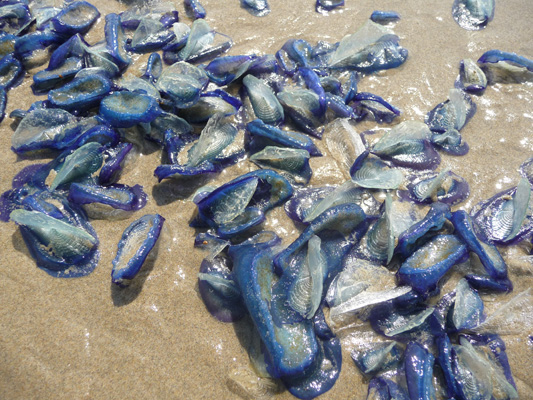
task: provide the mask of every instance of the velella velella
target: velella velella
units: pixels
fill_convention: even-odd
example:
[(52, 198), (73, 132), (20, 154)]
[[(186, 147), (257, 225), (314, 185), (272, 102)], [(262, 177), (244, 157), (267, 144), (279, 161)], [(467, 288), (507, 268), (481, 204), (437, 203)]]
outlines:
[(272, 90), (262, 81), (252, 75), (246, 75), (243, 79), (243, 84), (246, 89), (252, 105), (255, 115), (266, 124), (275, 125), (279, 124), (284, 118), (284, 113), (281, 105)]
[[(99, 255), (97, 250), (98, 240), (94, 231), (81, 211), (68, 206), (59, 211), (56, 207), (57, 212), (53, 216), (40, 211), (32, 211), (23, 209), (15, 210), (10, 214), (10, 219), (19, 225), (23, 237), (29, 250), (39, 267), (46, 271), (50, 275), (63, 278), (85, 276), (94, 270), (98, 261)], [(44, 198), (44, 202), (49, 199)], [(63, 200), (63, 204), (68, 203)]]
[(107, 121), (111, 126), (119, 128), (128, 128), (141, 123), (150, 123), (162, 112), (156, 100), (152, 97), (139, 93), (127, 91), (118, 91), (106, 97), (100, 102), (99, 115)]
[(494, 16), (495, 0), (455, 0), (453, 4), (452, 13), (454, 20), (463, 28), (469, 30), (477, 30), (485, 28), (488, 23), (492, 20)]
[(506, 52), (498, 50), (489, 50), (480, 57), (477, 62), (485, 74), (489, 83), (489, 84), (500, 83), (514, 83), (527, 82), (533, 80), (533, 60), (520, 56), (515, 53)]
[(242, 7), (246, 9), (253, 15), (258, 17), (262, 17), (270, 13), (270, 7), (267, 0), (240, 0)]
[(157, 214), (153, 215), (148, 214), (131, 223), (124, 232), (118, 244), (117, 254), (113, 262), (113, 268), (111, 274), (112, 278), (112, 282), (120, 287), (128, 286), (138, 273), (149, 256), (156, 256), (157, 248), (156, 246), (160, 237), (165, 219), (161, 216)]

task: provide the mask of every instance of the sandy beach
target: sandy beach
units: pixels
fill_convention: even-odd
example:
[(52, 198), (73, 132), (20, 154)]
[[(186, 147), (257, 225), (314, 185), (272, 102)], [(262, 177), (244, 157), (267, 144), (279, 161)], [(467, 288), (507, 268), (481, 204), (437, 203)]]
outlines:
[[(149, 198), (145, 208), (126, 220), (114, 221), (96, 220), (92, 222), (100, 241), (100, 262), (92, 274), (80, 279), (54, 279), (35, 266), (14, 223), (1, 223), (0, 232), (0, 399), (239, 399), (226, 383), (234, 370), (250, 368), (245, 347), (249, 338), (247, 323), (225, 324), (217, 321), (208, 313), (197, 291), (197, 275), (204, 253), (192, 247), (197, 231), (187, 226), (196, 209), (189, 197), (202, 185), (219, 185), (255, 168), (247, 159), (209, 179), (179, 183), (170, 181), (158, 184), (152, 173), (161, 160), (160, 150), (147, 148), (121, 180), (121, 184), (142, 184)], [(358, 89), (378, 94), (402, 110), (402, 114), (394, 123), (410, 120), (423, 121), (424, 115), (437, 104), (445, 100), (458, 74), (459, 61), (464, 58), (478, 59), (486, 50), (500, 49), (533, 58), (533, 2), (525, 0), (497, 1), (494, 20), (484, 30), (472, 32), (461, 29), (451, 17), (452, 0), (348, 0), (342, 9), (324, 15), (314, 12), (314, 0), (269, 0), (272, 12), (264, 18), (253, 17), (239, 6), (239, 0), (201, 0), (207, 11), (207, 22), (218, 31), (230, 36), (235, 43), (229, 55), (275, 53), (288, 38), (302, 38), (314, 45), (319, 40), (336, 42), (359, 28), (375, 9), (399, 11), (401, 18), (394, 29), (401, 39), (400, 44), (409, 50), (409, 58), (401, 67), (364, 78)], [(474, 97), (478, 112), (461, 132), (471, 148), (465, 157), (442, 156), (440, 169), (448, 167), (468, 181), (471, 189), (470, 197), (456, 208), (468, 210), (478, 202), (518, 183), (520, 164), (533, 155), (533, 83), (490, 86), (482, 97)], [(158, 256), (138, 285), (125, 291), (111, 286), (110, 273), (118, 242), (124, 230), (132, 221), (146, 213), (158, 213), (166, 218), (167, 239), (161, 243)], [(343, 363), (341, 375), (334, 388), (319, 398), (325, 400), (366, 399), (367, 385), (350, 358), (350, 347), (377, 338), (362, 322), (358, 327), (340, 332), (343, 345)], [(533, 399), (533, 344), (527, 337), (533, 333), (533, 315), (523, 315), (524, 331), (503, 337), (521, 399)], [(0, 193), (10, 189), (12, 179), (22, 167), (48, 159), (22, 159), (11, 152), (12, 120), (7, 116), (0, 125), (0, 148), (4, 153), (0, 184)], [(533, 286), (533, 263), (524, 259), (531, 247), (529, 243), (501, 251), (508, 263), (515, 294)], [(345, 179), (322, 142), (316, 142), (326, 156), (312, 159), (313, 176), (309, 185), (340, 184)], [(287, 246), (300, 232), (285, 214), (282, 207), (269, 212), (265, 229), (275, 230)], [(8, 93), (7, 114), (17, 108), (27, 109), (38, 98), (31, 93), (29, 74), (22, 84)], [(126, 6), (114, 0), (92, 0), (103, 15), (124, 10)], [(483, 296), (489, 314), (513, 294)], [(91, 44), (103, 38), (103, 16), (87, 36)], [(143, 55), (127, 72), (138, 76), (145, 64)], [(182, 22), (191, 23), (180, 1), (175, 1)], [(355, 125), (358, 132), (377, 127), (372, 121)], [(275, 395), (275, 400), (292, 399), (288, 391)], [(445, 290), (453, 289), (456, 276), (445, 285)]]

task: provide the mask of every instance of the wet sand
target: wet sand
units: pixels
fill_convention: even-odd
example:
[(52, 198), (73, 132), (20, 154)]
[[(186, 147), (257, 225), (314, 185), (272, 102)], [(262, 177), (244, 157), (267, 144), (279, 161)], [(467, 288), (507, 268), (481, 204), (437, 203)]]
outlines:
[[(158, 184), (152, 173), (160, 161), (160, 151), (148, 151), (120, 181), (127, 184), (141, 183), (149, 195), (148, 205), (137, 215), (123, 222), (92, 221), (100, 240), (101, 262), (91, 275), (78, 279), (54, 279), (36, 267), (13, 223), (2, 224), (0, 230), (0, 305), (0, 399), (233, 399), (238, 397), (227, 387), (227, 380), (233, 369), (248, 368), (248, 357), (242, 345), (248, 340), (246, 323), (222, 324), (209, 315), (197, 293), (196, 276), (203, 254), (192, 247), (196, 232), (187, 226), (195, 208), (188, 197), (202, 184), (218, 185), (254, 168), (247, 160), (227, 169), (212, 180), (179, 185), (174, 182)], [(395, 28), (403, 46), (409, 50), (409, 60), (400, 68), (364, 78), (359, 89), (378, 94), (402, 110), (401, 120), (422, 120), (426, 112), (445, 99), (458, 73), (459, 60), (469, 57), (475, 60), (487, 49), (502, 49), (533, 58), (533, 3), (525, 0), (497, 1), (495, 18), (484, 31), (471, 32), (461, 29), (451, 18), (451, 0), (397, 1), (346, 0), (344, 9), (325, 16), (315, 12), (313, 0), (287, 2), (270, 0), (272, 12), (264, 18), (253, 17), (239, 7), (239, 0), (214, 1), (201, 0), (207, 11), (207, 21), (220, 32), (232, 37), (235, 43), (229, 54), (274, 53), (288, 38), (304, 38), (313, 44), (320, 40), (334, 42), (357, 30), (375, 9), (399, 11), (402, 18)], [(481, 98), (475, 98), (479, 110), (462, 132), (471, 150), (465, 157), (443, 157), (441, 168), (448, 167), (468, 180), (472, 195), (460, 206), (468, 210), (477, 202), (518, 183), (517, 167), (533, 153), (533, 84), (491, 86)], [(170, 233), (141, 288), (120, 291), (112, 287), (110, 281), (111, 264), (121, 232), (141, 213), (156, 213), (165, 216)], [(526, 337), (533, 332), (533, 315), (524, 315), (525, 331), (504, 338), (521, 399), (533, 399), (532, 346)], [(365, 399), (366, 385), (350, 359), (348, 349), (357, 343), (375, 338), (363, 327), (343, 333), (344, 361), (340, 379), (321, 399)], [(18, 159), (10, 150), (11, 120), (7, 117), (0, 126), (0, 147), (4, 152), (0, 191), (9, 189), (12, 178), (23, 166), (42, 161)], [(505, 252), (516, 294), (531, 286), (533, 268), (530, 263), (517, 261), (530, 250), (523, 246)], [(339, 184), (343, 179), (332, 159), (327, 156), (312, 162), (314, 173), (311, 185)], [(280, 207), (270, 213), (266, 228), (275, 230), (288, 245), (299, 233)], [(30, 76), (21, 85), (8, 93), (7, 114), (16, 108), (26, 108), (35, 100), (29, 87)], [(113, 0), (93, 2), (103, 14), (123, 10), (124, 6)], [(489, 313), (509, 296), (484, 297)], [(88, 36), (92, 44), (102, 36), (103, 17)], [(188, 23), (181, 1), (176, 3), (183, 21)], [(375, 127), (371, 122), (357, 126), (358, 132)], [(287, 391), (275, 399), (293, 398)]]

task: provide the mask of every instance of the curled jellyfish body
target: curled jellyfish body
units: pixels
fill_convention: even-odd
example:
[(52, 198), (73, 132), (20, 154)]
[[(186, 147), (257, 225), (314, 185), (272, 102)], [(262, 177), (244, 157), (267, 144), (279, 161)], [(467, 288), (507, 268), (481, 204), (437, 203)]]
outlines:
[(113, 262), (113, 268), (111, 274), (113, 283), (121, 287), (128, 286), (138, 273), (150, 254), (155, 250), (157, 250), (156, 245), (160, 237), (165, 219), (157, 214), (152, 215), (146, 215), (133, 222), (124, 232), (118, 244), (117, 254)]

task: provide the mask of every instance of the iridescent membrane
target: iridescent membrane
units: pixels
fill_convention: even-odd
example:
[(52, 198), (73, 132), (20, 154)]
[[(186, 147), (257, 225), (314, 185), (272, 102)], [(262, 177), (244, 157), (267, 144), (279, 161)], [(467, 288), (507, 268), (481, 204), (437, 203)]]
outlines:
[(408, 400), (409, 396), (404, 388), (399, 385), (392, 380), (386, 378), (382, 376), (374, 377), (369, 383), (368, 388), (367, 399), (370, 400)]
[(112, 282), (120, 287), (124, 287), (128, 286), (138, 273), (149, 255), (153, 251), (157, 251), (156, 245), (160, 236), (165, 219), (161, 216), (157, 214), (152, 215), (148, 214), (131, 223), (124, 232), (118, 244), (117, 254), (113, 262), (113, 266), (111, 274), (112, 278)]
[(121, 143), (114, 148), (108, 150), (104, 153), (106, 156), (105, 161), (100, 171), (98, 178), (98, 183), (101, 185), (109, 185), (118, 182), (123, 169), (128, 160), (132, 158), (135, 151), (132, 150), (134, 146), (130, 143)]
[(472, 289), (466, 279), (462, 279), (457, 285), (455, 290), (456, 292), (455, 300), (452, 313), (451, 314), (451, 319), (456, 331), (467, 330), (477, 327), (485, 318), (484, 313), (483, 315), (484, 306), (483, 302), (476, 290)]

